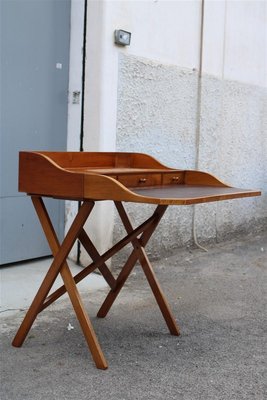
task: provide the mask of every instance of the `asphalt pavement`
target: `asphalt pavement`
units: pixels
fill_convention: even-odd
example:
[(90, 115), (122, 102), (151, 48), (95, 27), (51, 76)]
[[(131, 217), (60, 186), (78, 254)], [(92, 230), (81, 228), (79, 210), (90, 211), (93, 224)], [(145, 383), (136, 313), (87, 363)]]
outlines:
[(107, 292), (106, 288), (87, 291), (85, 287), (81, 289), (85, 304), (109, 365), (106, 371), (96, 369), (71, 306), (68, 298), (58, 301), (40, 314), (21, 349), (12, 347), (11, 342), (26, 311), (20, 311), (1, 317), (1, 383), (0, 396), (1, 400), (153, 400), (266, 400), (266, 350), (267, 232), (261, 234), (248, 236), (215, 245), (210, 245), (207, 253), (197, 249), (181, 250), (159, 261), (153, 262), (155, 272), (181, 330), (180, 337), (170, 335), (142, 271), (140, 265), (136, 268), (105, 319), (97, 319), (96, 314)]

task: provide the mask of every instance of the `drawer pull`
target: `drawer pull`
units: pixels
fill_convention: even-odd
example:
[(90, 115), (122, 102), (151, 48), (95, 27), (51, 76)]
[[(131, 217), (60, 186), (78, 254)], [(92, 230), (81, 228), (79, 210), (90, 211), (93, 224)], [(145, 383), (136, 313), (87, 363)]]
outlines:
[(172, 176), (172, 181), (177, 182), (180, 180), (180, 176), (174, 176), (173, 178)]
[(144, 183), (148, 180), (145, 178), (140, 178), (139, 181), (139, 183)]

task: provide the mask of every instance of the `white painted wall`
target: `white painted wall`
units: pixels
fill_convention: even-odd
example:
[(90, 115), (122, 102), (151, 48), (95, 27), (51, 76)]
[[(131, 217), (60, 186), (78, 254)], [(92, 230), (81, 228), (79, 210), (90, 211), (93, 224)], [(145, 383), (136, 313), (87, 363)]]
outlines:
[[(116, 150), (147, 151), (169, 165), (188, 168), (194, 167), (199, 150), (199, 167), (208, 170), (235, 185), (259, 187), (266, 191), (267, 150), (266, 145), (266, 119), (263, 106), (264, 100), (266, 112), (266, 84), (267, 80), (266, 31), (267, 5), (265, 1), (205, 1), (203, 48), (203, 75), (199, 100), (197, 96), (197, 82), (200, 54), (201, 0), (185, 1), (149, 0), (143, 1), (88, 1), (85, 129), (84, 150)], [(200, 239), (207, 239), (224, 236), (228, 230), (237, 231), (239, 227), (250, 229), (252, 222), (256, 225), (267, 216), (266, 197), (260, 199), (247, 199), (204, 206), (197, 213), (197, 227)], [(192, 231), (192, 208), (172, 211), (161, 231), (160, 242), (165, 237), (166, 247), (175, 245), (168, 233), (172, 231), (177, 235), (184, 235), (185, 240), (180, 240), (180, 245), (191, 239)], [(95, 234), (95, 239), (103, 248), (111, 241), (114, 216), (110, 205), (101, 204), (91, 228)], [(123, 29), (132, 32), (132, 44), (125, 48), (114, 45), (113, 36), (114, 29)], [(177, 224), (180, 217), (183, 222), (181, 231), (171, 221), (175, 219)], [(200, 126), (197, 120), (198, 100), (200, 101)], [(199, 132), (199, 149), (196, 148), (196, 136)]]
[[(67, 151), (80, 151), (81, 119), (81, 102), (78, 104), (73, 104), (73, 92), (77, 91), (81, 93), (80, 98), (81, 100), (82, 91), (82, 81), (83, 45), (84, 13), (84, 0), (72, 0), (71, 5), (71, 16), (70, 55), (69, 80), (68, 124)], [(67, 232), (76, 214), (77, 214), (78, 206), (77, 202), (67, 201), (65, 203), (65, 232)], [(69, 256), (75, 260), (77, 259), (77, 243), (75, 243), (71, 252)]]
[(71, 18), (70, 55), (69, 89), (68, 121), (68, 131), (67, 150), (72, 151), (79, 151), (80, 147), (81, 114), (81, 100), (79, 104), (73, 104), (73, 92), (77, 91), (82, 93), (82, 74), (83, 52), (84, 8), (84, 0), (73, 0), (71, 3)]
[(266, 62), (267, 40), (267, 5), (266, 1), (257, 1), (230, 1), (226, 2), (225, 28), (225, 35), (224, 42), (225, 50), (224, 73), (224, 79), (240, 81), (250, 84), (267, 87), (267, 66)]

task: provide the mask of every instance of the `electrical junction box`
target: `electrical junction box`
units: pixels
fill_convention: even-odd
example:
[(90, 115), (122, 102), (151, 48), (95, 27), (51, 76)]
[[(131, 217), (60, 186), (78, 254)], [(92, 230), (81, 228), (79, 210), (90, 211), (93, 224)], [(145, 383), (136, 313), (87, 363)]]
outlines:
[(119, 45), (124, 46), (130, 45), (131, 37), (131, 33), (123, 30), (115, 30), (114, 35), (115, 43)]

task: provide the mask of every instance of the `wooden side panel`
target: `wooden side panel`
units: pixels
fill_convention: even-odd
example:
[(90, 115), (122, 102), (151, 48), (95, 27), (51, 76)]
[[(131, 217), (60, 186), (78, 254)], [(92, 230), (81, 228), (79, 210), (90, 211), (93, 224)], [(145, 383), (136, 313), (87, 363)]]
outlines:
[(231, 187), (218, 179), (214, 176), (208, 173), (199, 171), (185, 171), (185, 176), (184, 183), (188, 185), (197, 185), (227, 187)]
[(149, 155), (141, 153), (121, 152), (51, 152), (41, 151), (36, 153), (42, 154), (48, 157), (63, 168), (72, 168), (87, 167), (98, 168), (96, 167), (105, 168), (137, 168), (154, 169), (171, 170), (174, 168), (170, 168), (164, 165), (154, 158)]
[(39, 194), (54, 197), (61, 197), (79, 199), (83, 198), (83, 175), (62, 170), (45, 156), (34, 152), (20, 152), (19, 157), (19, 191), (34, 194)]
[(48, 157), (61, 167), (64, 168), (95, 167), (111, 167), (111, 168), (115, 166), (115, 153), (81, 152), (39, 152), (37, 153), (42, 154)]
[(131, 154), (127, 153), (116, 153), (115, 158), (115, 168), (128, 168), (132, 167), (132, 159)]
[(141, 153), (133, 153), (131, 154), (132, 162), (132, 167), (135, 168), (140, 168), (165, 169), (167, 170), (172, 169), (162, 164), (157, 160), (151, 156)]

